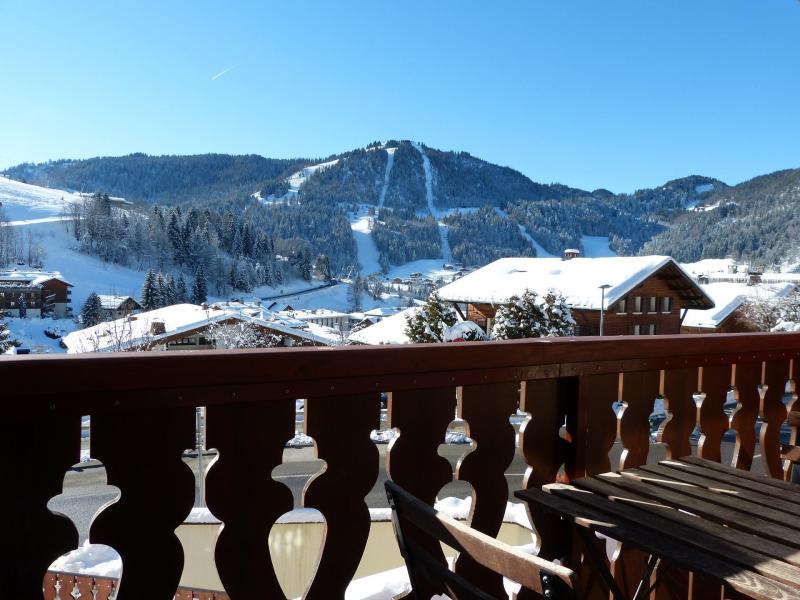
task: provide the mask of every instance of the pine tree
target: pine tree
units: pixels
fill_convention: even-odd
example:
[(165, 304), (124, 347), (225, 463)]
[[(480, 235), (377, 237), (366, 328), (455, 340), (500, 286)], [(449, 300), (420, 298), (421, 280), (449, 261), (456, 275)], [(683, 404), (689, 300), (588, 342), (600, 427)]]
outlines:
[(521, 296), (512, 296), (507, 304), (500, 307), (497, 311), (495, 317), (495, 325), (492, 332), (492, 337), (499, 340), (563, 336), (572, 334), (575, 322), (563, 296), (559, 293), (551, 290), (543, 297), (530, 290), (526, 290)]
[(358, 312), (362, 310), (361, 295), (363, 288), (363, 283), (359, 275), (357, 276), (348, 289), (347, 300), (348, 298), (348, 310), (351, 312)]
[(140, 303), (145, 311), (149, 311), (158, 308), (159, 296), (158, 292), (156, 275), (152, 269), (147, 271), (144, 280), (140, 299)]
[(321, 278), (327, 283), (331, 282), (332, 278), (331, 268), (330, 261), (329, 257), (325, 254), (320, 254), (317, 259), (315, 269)]
[(156, 302), (157, 308), (161, 308), (167, 305), (167, 292), (165, 279), (163, 274), (160, 271), (156, 276), (156, 280), (157, 300)]
[(181, 274), (178, 279), (176, 285), (175, 299), (175, 303), (184, 303), (188, 302), (188, 293), (187, 289), (186, 282), (183, 275)]
[(183, 251), (184, 247), (181, 230), (176, 212), (172, 211), (167, 229), (167, 234), (173, 250), (173, 259), (176, 264), (182, 264), (184, 260)]
[(103, 321), (102, 308), (102, 303), (100, 297), (93, 291), (88, 297), (80, 312), (80, 319), (81, 323), (84, 328), (91, 327), (98, 324)]
[(162, 302), (163, 306), (170, 306), (176, 303), (176, 298), (177, 292), (175, 279), (172, 274), (168, 274), (164, 279), (164, 286), (162, 296)]
[(455, 310), (443, 302), (437, 292), (433, 292), (429, 297), (425, 305), (412, 317), (406, 317), (407, 324), (405, 333), (413, 343), (428, 343), (443, 342), (445, 329), (454, 325), (457, 320)]
[(5, 321), (5, 312), (0, 309), (0, 353), (5, 353), (12, 347), (18, 345), (15, 340), (10, 339), (11, 333)]
[(207, 300), (207, 282), (203, 267), (200, 265), (196, 271), (195, 278), (192, 288), (192, 302), (199, 305), (205, 303)]

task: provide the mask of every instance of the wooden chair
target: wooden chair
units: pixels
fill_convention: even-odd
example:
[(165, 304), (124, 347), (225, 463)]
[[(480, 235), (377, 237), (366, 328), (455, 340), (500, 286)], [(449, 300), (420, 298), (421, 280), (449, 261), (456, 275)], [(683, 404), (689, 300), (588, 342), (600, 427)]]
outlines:
[[(781, 445), (781, 458), (790, 461), (793, 466), (793, 471), (790, 475), (790, 479), (793, 481), (799, 481), (800, 470), (798, 467), (800, 464), (800, 446), (794, 445)], [(788, 425), (793, 428), (797, 428), (800, 427), (800, 411), (790, 411), (787, 417)]]
[(454, 600), (496, 600), (498, 599), (450, 570), (444, 560), (439, 542), (468, 555), (478, 564), (550, 599), (574, 599), (574, 574), (572, 570), (518, 550), (438, 512), (391, 481), (386, 481), (385, 486), (392, 512), (394, 527), (400, 549), (407, 565), (414, 599), (429, 600), (431, 584), (435, 587), (434, 593), (446, 594)]

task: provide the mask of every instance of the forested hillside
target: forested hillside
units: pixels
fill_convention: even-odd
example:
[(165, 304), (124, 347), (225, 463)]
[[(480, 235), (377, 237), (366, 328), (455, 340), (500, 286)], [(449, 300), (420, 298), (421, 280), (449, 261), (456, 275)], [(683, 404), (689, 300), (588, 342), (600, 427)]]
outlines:
[(211, 154), (183, 156), (153, 156), (138, 153), (120, 157), (104, 157), (81, 160), (57, 160), (38, 164), (26, 163), (7, 169), (5, 174), (10, 178), (36, 185), (90, 193), (102, 192), (134, 201), (168, 204), (199, 199), (226, 199), (239, 194), (251, 194), (258, 189), (280, 189), (282, 179), (310, 162), (304, 159), (270, 159), (255, 155), (241, 155)]
[(517, 256), (535, 256), (535, 250), (520, 232), (519, 226), (492, 207), (486, 206), (475, 212), (463, 212), (448, 216), (445, 220), (449, 227), (449, 240), (454, 260), (467, 266), (475, 266), (484, 265), (502, 257)]
[(492, 164), (475, 157), (465, 152), (445, 152), (425, 147), (433, 170), (433, 186), (436, 205), (441, 208), (468, 207), (480, 207), (486, 205), (500, 206), (509, 201), (522, 199), (537, 200), (571, 198), (590, 195), (586, 192), (561, 185), (545, 185), (536, 183), (513, 169)]
[[(567, 246), (581, 248), (584, 236), (608, 236), (611, 248), (619, 254), (655, 253), (672, 255), (681, 260), (730, 256), (742, 260), (776, 263), (799, 260), (800, 233), (799, 170), (782, 171), (731, 187), (718, 180), (695, 175), (670, 181), (657, 187), (619, 195), (603, 189), (586, 191), (558, 184), (539, 184), (510, 167), (495, 165), (467, 153), (440, 150), (407, 141), (390, 140), (323, 159), (271, 159), (253, 155), (148, 156), (143, 154), (84, 160), (63, 160), (15, 166), (5, 172), (12, 178), (53, 187), (104, 193), (150, 204), (180, 206), (184, 214), (197, 207), (223, 214), (230, 211), (270, 237), (279, 255), (327, 256), (335, 272), (345, 271), (359, 261), (347, 214), (356, 205), (383, 205), (372, 232), (384, 268), (417, 259), (442, 257), (442, 238), (447, 232), (454, 261), (477, 266), (502, 256), (536, 254), (531, 238), (548, 252), (559, 256)], [(430, 176), (430, 199), (426, 191), (426, 176)]]
[(702, 258), (725, 257), (768, 265), (779, 265), (786, 262), (793, 263), (800, 261), (800, 169), (792, 169), (761, 176), (732, 187), (721, 188), (709, 195), (698, 209), (682, 216), (671, 227), (642, 246), (641, 253), (665, 253), (684, 261), (694, 261)]

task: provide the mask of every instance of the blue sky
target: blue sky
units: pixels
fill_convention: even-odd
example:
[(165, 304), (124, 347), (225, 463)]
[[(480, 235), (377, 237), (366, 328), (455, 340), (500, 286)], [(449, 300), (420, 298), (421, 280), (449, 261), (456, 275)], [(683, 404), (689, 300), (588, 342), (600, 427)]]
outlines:
[(273, 157), (317, 157), (358, 147), (376, 139), (416, 139), (441, 149), (465, 150), (489, 161), (511, 166), (540, 182), (559, 182), (578, 187), (630, 191), (694, 173), (718, 177), (731, 183), (783, 168), (800, 167), (800, 3), (796, 0), (531, 0), (484, 2), (464, 0), (225, 1), (0, 0), (0, 167), (26, 161), (134, 153), (173, 154), (213, 152), (256, 153)]

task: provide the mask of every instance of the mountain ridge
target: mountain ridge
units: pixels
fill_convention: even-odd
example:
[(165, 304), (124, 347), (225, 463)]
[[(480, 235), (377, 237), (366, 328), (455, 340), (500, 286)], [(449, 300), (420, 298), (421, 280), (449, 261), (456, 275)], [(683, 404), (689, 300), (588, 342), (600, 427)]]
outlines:
[[(467, 152), (441, 150), (405, 140), (374, 143), (322, 159), (271, 159), (256, 155), (215, 154), (151, 156), (139, 153), (118, 157), (26, 163), (5, 170), (10, 178), (68, 189), (102, 191), (147, 204), (197, 205), (222, 204), (244, 211), (255, 198), (290, 198), (310, 212), (316, 206), (332, 215), (348, 206), (367, 205), (377, 207), (379, 223), (387, 223), (386, 209), (398, 211), (391, 219), (391, 227), (380, 227), (379, 246), (387, 261), (424, 257), (400, 247), (414, 242), (424, 255), (443, 251), (448, 238), (434, 239), (435, 227), (423, 221), (431, 216), (442, 227), (464, 232), (456, 237), (464, 246), (451, 248), (455, 260), (477, 265), (491, 258), (530, 247), (524, 239), (528, 234), (549, 253), (559, 255), (565, 247), (580, 246), (583, 236), (608, 236), (612, 250), (620, 254), (667, 253), (681, 260), (725, 257), (779, 264), (800, 260), (797, 242), (780, 235), (782, 221), (795, 233), (794, 210), (800, 214), (800, 169), (781, 170), (730, 186), (715, 178), (693, 175), (671, 180), (659, 186), (618, 194), (601, 188), (589, 191), (558, 183), (541, 184), (510, 167), (493, 164)], [(290, 177), (307, 168), (310, 174), (290, 189)], [(263, 205), (268, 220), (284, 209)], [(479, 209), (488, 206), (498, 211), (499, 219)], [(291, 235), (304, 235), (302, 226), (296, 225)], [(323, 161), (329, 164), (323, 169), (313, 169)], [(513, 222), (510, 228), (502, 224), (504, 218)]]

